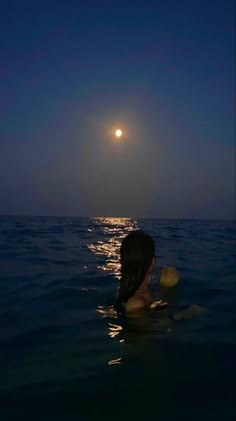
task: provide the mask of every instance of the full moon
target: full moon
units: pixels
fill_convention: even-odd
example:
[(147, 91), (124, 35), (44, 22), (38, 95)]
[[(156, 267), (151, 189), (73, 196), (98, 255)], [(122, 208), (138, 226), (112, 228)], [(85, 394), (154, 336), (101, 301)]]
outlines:
[(115, 132), (116, 137), (120, 138), (122, 135), (122, 131), (119, 129), (118, 128)]

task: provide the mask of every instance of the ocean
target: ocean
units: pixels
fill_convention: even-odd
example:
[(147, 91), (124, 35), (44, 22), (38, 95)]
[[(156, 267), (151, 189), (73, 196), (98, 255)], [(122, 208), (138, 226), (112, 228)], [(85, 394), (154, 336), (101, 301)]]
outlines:
[[(146, 418), (161, 421), (183, 420), (232, 421), (236, 419), (235, 397), (236, 351), (235, 281), (236, 277), (235, 244), (235, 221), (171, 220), (118, 218), (11, 217), (0, 216), (0, 420), (58, 420), (142, 420)], [(167, 324), (160, 323), (160, 311), (145, 319), (123, 324), (113, 315), (107, 311), (113, 304), (119, 277), (119, 247), (122, 239), (129, 231), (140, 228), (153, 236), (156, 246), (157, 267), (152, 279), (152, 290), (158, 296), (158, 277), (163, 266), (173, 266), (180, 272), (181, 278), (179, 285), (172, 291), (170, 299), (178, 309), (194, 304), (205, 306), (208, 312), (201, 316)]]

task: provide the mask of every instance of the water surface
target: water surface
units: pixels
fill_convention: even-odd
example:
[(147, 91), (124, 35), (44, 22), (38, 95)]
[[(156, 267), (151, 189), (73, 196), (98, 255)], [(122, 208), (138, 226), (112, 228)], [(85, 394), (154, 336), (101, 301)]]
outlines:
[[(234, 404), (236, 340), (235, 335), (235, 223), (220, 221), (144, 220), (113, 218), (84, 219), (76, 218), (52, 218), (0, 217), (0, 416), (1, 420), (103, 420), (142, 419), (149, 416), (156, 420), (203, 420), (226, 421), (235, 419), (235, 408)], [(153, 236), (156, 244), (157, 270), (153, 277), (152, 288), (158, 293), (157, 283), (159, 272), (165, 265), (177, 267), (181, 274), (181, 281), (172, 298), (177, 306), (186, 306), (192, 303), (206, 305), (209, 311), (205, 316), (164, 326), (160, 325), (158, 316), (129, 325), (124, 329), (117, 319), (98, 312), (112, 304), (119, 277), (119, 266), (118, 253), (121, 240), (130, 230), (142, 228)]]

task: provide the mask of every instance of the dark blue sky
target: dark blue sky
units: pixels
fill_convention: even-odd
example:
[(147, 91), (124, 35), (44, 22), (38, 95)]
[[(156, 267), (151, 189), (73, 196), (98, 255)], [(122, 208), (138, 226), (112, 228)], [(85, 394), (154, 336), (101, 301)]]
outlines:
[[(234, 23), (233, 0), (135, 1), (68, 1), (41, 2), (7, 1), (1, 6), (0, 29), (0, 214), (130, 216), (149, 216), (166, 218), (233, 218), (235, 214), (235, 133), (234, 125), (235, 91)], [(117, 127), (124, 129), (124, 137), (118, 145), (111, 131)]]

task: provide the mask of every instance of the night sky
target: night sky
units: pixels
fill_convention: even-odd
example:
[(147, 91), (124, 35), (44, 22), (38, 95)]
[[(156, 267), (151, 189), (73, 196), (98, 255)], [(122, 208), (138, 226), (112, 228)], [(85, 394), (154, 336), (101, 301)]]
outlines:
[[(226, 219), (235, 217), (235, 132), (234, 128), (235, 108), (235, 88), (234, 25), (233, 0), (133, 1), (66, 1), (30, 2), (8, 0), (1, 5), (0, 18), (0, 214), (68, 216), (135, 216), (166, 218), (203, 218)], [(123, 137), (118, 141), (113, 134), (116, 128), (123, 129)]]

